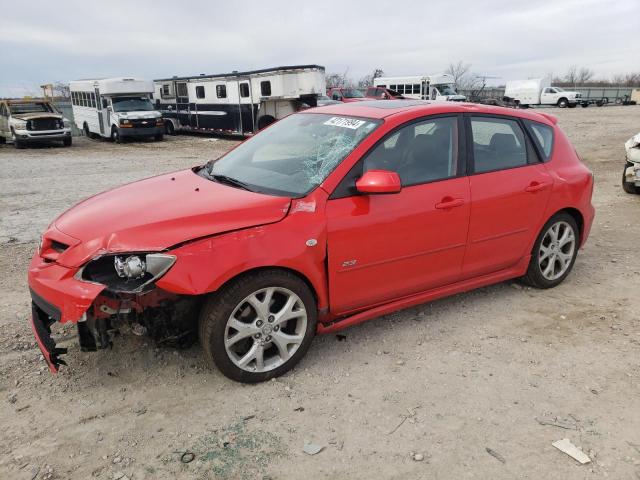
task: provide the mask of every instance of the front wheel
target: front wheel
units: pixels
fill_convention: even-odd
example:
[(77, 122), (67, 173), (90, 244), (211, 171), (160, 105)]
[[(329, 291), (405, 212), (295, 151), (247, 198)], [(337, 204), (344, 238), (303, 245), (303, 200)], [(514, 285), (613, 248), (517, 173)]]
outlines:
[(111, 136), (111, 140), (115, 143), (122, 143), (122, 139), (119, 133), (118, 128), (114, 126), (113, 128), (112, 126)]
[(634, 165), (630, 162), (626, 162), (622, 175), (622, 185), (623, 189), (626, 193), (633, 194), (640, 194), (640, 187), (636, 186), (634, 182), (627, 182), (626, 177), (626, 169)]
[(562, 98), (558, 100), (557, 105), (560, 108), (565, 108), (568, 106), (568, 102), (567, 99), (563, 98)]
[(163, 139), (163, 134), (156, 134), (154, 137), (155, 141), (162, 141)]
[(308, 286), (294, 274), (280, 270), (270, 270), (247, 275), (232, 282), (210, 298), (204, 306), (200, 316), (200, 339), (206, 357), (228, 378), (245, 383), (257, 383), (282, 375), (295, 366), (306, 353), (315, 334), (317, 318), (317, 309), (315, 299)]
[(536, 288), (552, 288), (561, 283), (568, 275), (572, 269), (576, 259), (579, 243), (579, 231), (575, 219), (569, 214), (562, 212), (553, 216), (543, 227), (534, 245), (529, 266), (527, 272), (523, 278), (524, 282)]

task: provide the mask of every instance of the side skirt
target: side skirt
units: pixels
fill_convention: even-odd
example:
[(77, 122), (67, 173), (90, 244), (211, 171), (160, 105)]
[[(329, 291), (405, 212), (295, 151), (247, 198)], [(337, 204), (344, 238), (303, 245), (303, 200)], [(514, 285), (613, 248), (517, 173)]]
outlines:
[(526, 273), (530, 259), (529, 254), (520, 260), (516, 265), (508, 269), (448, 285), (402, 298), (389, 303), (383, 304), (325, 324), (318, 324), (317, 334), (330, 334), (386, 314), (418, 305), (442, 298), (472, 290), (522, 276)]

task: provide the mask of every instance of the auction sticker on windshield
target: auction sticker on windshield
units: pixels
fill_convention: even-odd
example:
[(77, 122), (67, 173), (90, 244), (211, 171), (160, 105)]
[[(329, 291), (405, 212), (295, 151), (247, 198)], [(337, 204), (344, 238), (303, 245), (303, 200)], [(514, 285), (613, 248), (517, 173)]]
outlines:
[(353, 129), (357, 129), (361, 126), (367, 121), (350, 118), (340, 117), (333, 117), (325, 122), (324, 121), (324, 125), (341, 127), (346, 128)]

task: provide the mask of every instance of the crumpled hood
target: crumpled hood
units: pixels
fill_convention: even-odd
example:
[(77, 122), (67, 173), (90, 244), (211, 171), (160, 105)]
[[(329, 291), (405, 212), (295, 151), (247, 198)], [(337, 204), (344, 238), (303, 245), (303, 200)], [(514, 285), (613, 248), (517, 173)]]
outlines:
[(59, 255), (57, 262), (67, 266), (77, 266), (100, 253), (134, 251), (160, 251), (185, 241), (220, 233), (279, 221), (287, 214), (290, 204), (290, 199), (251, 192), (214, 182), (201, 177), (190, 170), (154, 177), (122, 186), (86, 199), (64, 213), (54, 221), (53, 226), (65, 235), (78, 240), (76, 244)]
[(62, 115), (50, 112), (33, 112), (35, 113), (12, 114), (12, 119), (29, 120), (43, 118), (50, 118), (63, 119)]

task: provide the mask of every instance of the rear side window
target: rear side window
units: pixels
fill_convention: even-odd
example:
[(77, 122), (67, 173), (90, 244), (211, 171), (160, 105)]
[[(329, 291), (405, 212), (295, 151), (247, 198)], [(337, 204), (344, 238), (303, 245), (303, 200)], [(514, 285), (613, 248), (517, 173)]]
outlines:
[(261, 96), (271, 96), (271, 85), (270, 81), (263, 81), (260, 83), (261, 91)]
[(195, 88), (196, 96), (198, 99), (202, 99), (205, 98), (205, 87), (203, 86), (196, 86)]
[(219, 84), (220, 85), (216, 85), (216, 94), (217, 98), (227, 98), (226, 85), (223, 85)]
[(554, 138), (553, 129), (547, 125), (531, 121), (527, 121), (527, 125), (532, 133), (535, 140), (545, 160), (549, 160), (552, 151)]
[(474, 173), (480, 173), (519, 167), (527, 164), (527, 147), (524, 134), (517, 121), (499, 118), (481, 117), (471, 117), (471, 126), (473, 141)]
[(240, 96), (243, 98), (249, 97), (250, 95), (249, 84), (245, 82), (240, 84)]

